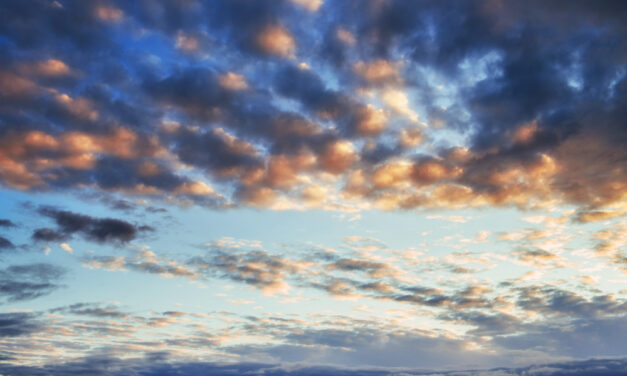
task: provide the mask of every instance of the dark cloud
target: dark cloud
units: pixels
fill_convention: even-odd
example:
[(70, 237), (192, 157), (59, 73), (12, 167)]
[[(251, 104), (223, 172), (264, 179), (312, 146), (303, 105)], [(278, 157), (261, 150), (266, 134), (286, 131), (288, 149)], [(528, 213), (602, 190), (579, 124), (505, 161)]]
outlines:
[(11, 241), (1, 236), (0, 237), (0, 250), (5, 249), (13, 249), (15, 246)]
[(222, 364), (202, 362), (177, 363), (169, 362), (160, 355), (154, 358), (147, 355), (145, 359), (137, 358), (124, 360), (103, 356), (94, 356), (60, 364), (36, 367), (32, 366), (0, 366), (0, 371), (9, 375), (22, 376), (56, 375), (63, 376), (82, 374), (105, 376), (118, 376), (132, 374), (138, 371), (147, 376), (197, 376), (209, 374), (218, 376), (235, 375), (299, 376), (324, 376), (328, 375), (341, 376), (363, 375), (368, 376), (414, 375), (487, 376), (519, 376), (523, 375), (552, 376), (570, 375), (575, 376), (617, 376), (623, 374), (627, 368), (625, 359), (596, 359), (537, 365), (519, 368), (499, 368), (479, 370), (433, 371), (422, 371), (407, 369), (394, 369), (342, 368), (327, 366), (308, 366), (290, 367), (274, 364), (252, 363), (238, 363)]
[(223, 108), (232, 106), (237, 98), (236, 94), (220, 86), (218, 76), (214, 71), (207, 69), (189, 69), (176, 72), (163, 79), (148, 79), (144, 84), (145, 91), (158, 102), (175, 106), (193, 118), (209, 122), (216, 121), (223, 119)]
[(68, 239), (75, 234), (79, 234), (89, 240), (101, 243), (125, 243), (133, 240), (142, 233), (148, 231), (153, 231), (151, 227), (143, 225), (135, 225), (122, 220), (111, 218), (97, 218), (62, 210), (57, 209), (53, 207), (40, 207), (38, 212), (42, 215), (53, 219), (58, 227), (57, 229), (52, 229), (44, 228), (35, 230), (32, 235), (33, 239), (41, 241), (60, 241)]
[(11, 221), (12, 220), (4, 219), (0, 219), (0, 227), (16, 227), (16, 224)]
[(174, 150), (182, 161), (191, 165), (203, 168), (219, 176), (236, 176), (242, 174), (250, 169), (259, 168), (263, 166), (263, 160), (254, 147), (250, 144), (244, 141), (233, 139), (227, 133), (215, 131), (201, 133), (189, 130), (182, 129), (175, 135), (174, 142), (175, 143)]
[(141, 168), (141, 162), (115, 158), (101, 158), (95, 167), (95, 172), (92, 179), (101, 187), (106, 190), (115, 189), (131, 189), (139, 185), (144, 185), (166, 191), (172, 191), (184, 184), (188, 180), (172, 172), (167, 168), (158, 164), (153, 164), (154, 172), (146, 176), (142, 176), (139, 172)]
[[(59, 7), (45, 1), (37, 2), (29, 6), (12, 1), (3, 5), (3, 26), (0, 31), (2, 33), (24, 47), (46, 47), (45, 42), (50, 42), (62, 44), (68, 42), (72, 44), (77, 48), (86, 49), (101, 48), (107, 46), (109, 38), (105, 24), (99, 17), (98, 8), (98, 3), (89, 4), (79, 1), (66, 1)], [(41, 39), (41, 35), (46, 35), (45, 39)]]
[(32, 239), (36, 241), (51, 242), (56, 242), (68, 240), (70, 236), (60, 231), (55, 230), (50, 228), (40, 228), (35, 230), (34, 230), (32, 235)]
[(51, 293), (60, 287), (59, 281), (65, 273), (65, 270), (57, 266), (50, 264), (40, 263), (36, 264), (12, 265), (0, 270), (0, 295), (8, 301), (18, 301), (34, 299)]
[(275, 89), (282, 95), (298, 100), (307, 109), (315, 113), (322, 114), (323, 117), (332, 118), (336, 118), (349, 107), (348, 99), (343, 97), (340, 93), (326, 88), (324, 83), (318, 75), (310, 70), (303, 69), (290, 65), (281, 69), (277, 74), (275, 81)]
[(14, 337), (26, 335), (42, 330), (42, 326), (35, 319), (35, 315), (30, 313), (14, 312), (16, 313), (0, 313), (0, 337)]

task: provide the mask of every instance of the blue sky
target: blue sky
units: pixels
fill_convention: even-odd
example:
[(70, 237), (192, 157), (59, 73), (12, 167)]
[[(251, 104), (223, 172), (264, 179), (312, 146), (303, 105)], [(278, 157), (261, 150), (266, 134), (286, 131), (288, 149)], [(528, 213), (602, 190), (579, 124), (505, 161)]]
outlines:
[(341, 1), (319, 0), (251, 1), (104, 1), (7, 1), (0, 5), (0, 358), (0, 375), (95, 374), (109, 375), (282, 374), (505, 374), (619, 374), (626, 371), (627, 214), (626, 46), (623, 2), (547, 1)]

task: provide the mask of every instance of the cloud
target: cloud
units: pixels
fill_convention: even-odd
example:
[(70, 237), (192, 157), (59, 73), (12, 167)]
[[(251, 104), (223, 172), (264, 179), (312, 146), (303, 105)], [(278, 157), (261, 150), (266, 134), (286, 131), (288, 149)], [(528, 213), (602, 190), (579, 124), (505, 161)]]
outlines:
[(12, 227), (16, 227), (16, 224), (11, 221), (12, 220), (4, 219), (0, 219), (0, 227), (4, 227), (7, 228)]
[(380, 109), (378, 109), (371, 105), (368, 105), (358, 110), (355, 128), (358, 134), (363, 135), (376, 136), (385, 130), (388, 118), (384, 111)]
[(621, 216), (624, 214), (622, 211), (584, 211), (586, 212), (581, 212), (577, 214), (576, 221), (583, 223), (601, 221)]
[(590, 298), (581, 295), (570, 291), (551, 287), (546, 287), (533, 286), (529, 287), (521, 287), (517, 288), (519, 296), (518, 304), (520, 308), (530, 311), (543, 313), (552, 316), (558, 316), (562, 315), (571, 318), (594, 318), (606, 315), (624, 315), (627, 311), (627, 302), (620, 300), (616, 300), (614, 296), (610, 294), (606, 295), (597, 295)]
[[(624, 297), (602, 290), (621, 281), (603, 273), (626, 272), (624, 213), (627, 189), (625, 123), (627, 102), (625, 5), (621, 2), (452, 2), (273, 0), (94, 2), (63, 0), (2, 3), (0, 67), (0, 183), (3, 189), (55, 193), (107, 201), (109, 206), (143, 215), (153, 214), (155, 202), (221, 209), (252, 206), (266, 209), (335, 210), (356, 215), (361, 210), (411, 210), (515, 207), (524, 210), (572, 208), (572, 213), (561, 217), (539, 217), (524, 226), (538, 226), (502, 235), (499, 254), (485, 252), (487, 232), (397, 251), (375, 239), (348, 237), (335, 251), (271, 252), (260, 247), (214, 244), (194, 258), (144, 248), (124, 254), (89, 254), (78, 259), (85, 267), (144, 274), (146, 278), (182, 278), (185, 284), (222, 280), (271, 294), (303, 289), (326, 298), (358, 298), (393, 305), (450, 330), (434, 332), (381, 328), (373, 323), (351, 321), (347, 327), (308, 327), (268, 333), (269, 345), (242, 345), (247, 335), (258, 335), (235, 318), (229, 334), (243, 342), (223, 346), (216, 334), (198, 334), (129, 346), (127, 355), (143, 347), (173, 346), (177, 352), (188, 346), (280, 361), (332, 362), (357, 365), (370, 361), (392, 366), (405, 362), (421, 367), (471, 353), (510, 365), (514, 359), (582, 358), (590, 355), (617, 356), (626, 353), (618, 335), (624, 326)], [(71, 250), (70, 238), (120, 246), (140, 239), (152, 228), (127, 220), (94, 216), (43, 206), (30, 238)], [(130, 374), (146, 366), (146, 373), (204, 373), (202, 366), (217, 372), (358, 373), (362, 370), (249, 365), (155, 364), (96, 356), (39, 368), (14, 367), (0, 373)], [(18, 302), (50, 294), (60, 287), (63, 271), (50, 264), (5, 265), (0, 272), (0, 294), (5, 302)], [(58, 309), (76, 321), (99, 321), (72, 330), (94, 333), (134, 335), (133, 326), (116, 325), (128, 318), (122, 309), (102, 304), (75, 303)], [(622, 372), (624, 363), (587, 363), (486, 371), (494, 373)], [(14, 249), (21, 233), (9, 219), (0, 219), (2, 251)], [(512, 263), (514, 273), (503, 282), (486, 280), (500, 263)], [(175, 325), (171, 318), (149, 315), (136, 321), (147, 328)], [(428, 212), (427, 218), (451, 221), (458, 227), (470, 217)], [(64, 348), (107, 352), (114, 350), (79, 341)], [(14, 315), (11, 330), (39, 318)], [(63, 334), (50, 332), (55, 341), (55, 349), (63, 347)], [(439, 247), (462, 247), (462, 251), (441, 255)], [(410, 370), (366, 370), (372, 373), (415, 372)], [(21, 351), (8, 352), (22, 365)], [(583, 270), (573, 275), (562, 269), (573, 267)], [(327, 322), (345, 322), (346, 317), (331, 317)], [(554, 280), (564, 271), (570, 279)]]
[(0, 337), (14, 337), (27, 335), (42, 330), (42, 326), (35, 320), (35, 315), (30, 313), (18, 312), (12, 313), (0, 313)]
[(57, 229), (41, 228), (34, 231), (32, 236), (33, 240), (50, 242), (55, 241), (63, 241), (68, 239), (75, 234), (79, 234), (89, 240), (101, 243), (125, 243), (133, 240), (143, 232), (152, 231), (152, 228), (148, 226), (138, 226), (122, 220), (111, 218), (97, 218), (62, 210), (52, 207), (40, 207), (38, 212), (42, 215), (53, 219), (58, 227)]
[(1, 236), (0, 237), (0, 249), (13, 249), (15, 246), (11, 241)]
[(401, 90), (397, 89), (388, 89), (383, 92), (382, 98), (384, 103), (397, 113), (407, 116), (407, 118), (414, 122), (417, 122), (419, 117), (417, 113), (413, 110), (412, 110), (408, 99), (405, 92)]
[(51, 293), (62, 286), (58, 283), (65, 273), (65, 269), (51, 264), (37, 263), (31, 264), (13, 265), (0, 270), (0, 295), (9, 302), (31, 300)]
[(389, 265), (383, 263), (357, 259), (339, 259), (328, 266), (331, 270), (335, 269), (345, 271), (361, 271), (366, 273), (373, 278), (379, 278), (397, 275), (399, 271)]
[(315, 12), (319, 10), (319, 8), (324, 4), (323, 0), (289, 0), (296, 4), (303, 7), (309, 11), (310, 12)]
[(189, 261), (189, 265), (193, 267), (200, 272), (208, 276), (214, 275), (218, 277), (248, 284), (256, 287), (267, 293), (284, 293), (288, 291), (290, 287), (286, 280), (288, 276), (293, 275), (301, 271), (306, 265), (295, 260), (286, 259), (276, 255), (269, 254), (262, 250), (239, 253), (233, 253), (215, 250), (212, 256), (201, 256), (193, 258)]
[(268, 25), (259, 31), (259, 34), (255, 37), (255, 41), (258, 48), (265, 53), (290, 58), (288, 57), (293, 57), (296, 49), (296, 43), (289, 30), (281, 25)]
[(136, 252), (134, 257), (90, 256), (83, 257), (82, 262), (83, 266), (94, 269), (103, 269), (111, 271), (117, 271), (132, 270), (145, 273), (159, 275), (166, 278), (179, 277), (187, 278), (193, 280), (199, 278), (201, 274), (198, 270), (191, 268), (187, 265), (173, 260), (169, 260), (165, 257), (158, 256), (153, 252), (148, 249), (143, 249)]
[(96, 16), (101, 20), (107, 22), (118, 22), (122, 19), (123, 15), (123, 11), (114, 7), (104, 6), (100, 6), (95, 9)]
[(129, 317), (128, 313), (121, 312), (115, 305), (103, 306), (93, 303), (76, 303), (68, 306), (55, 308), (50, 310), (51, 313), (58, 313), (92, 317), (104, 319), (125, 319)]
[(248, 84), (247, 84), (244, 76), (242, 75), (231, 72), (228, 72), (220, 76), (219, 81), (220, 84), (223, 88), (231, 90), (244, 90), (248, 88)]
[(61, 243), (59, 246), (66, 252), (70, 254), (74, 253), (73, 252), (73, 250), (69, 244), (65, 243)]
[[(243, 205), (270, 206), (278, 202), (307, 207), (300, 184), (273, 188), (265, 178), (247, 185), (276, 157), (310, 154), (317, 162), (302, 175), (320, 186), (318, 171), (333, 173), (344, 187), (353, 174), (371, 175), (384, 161), (414, 160), (411, 184), (376, 184), (356, 189), (333, 205), (316, 205), (325, 208), (352, 206), (398, 209), (491, 206), (545, 207), (563, 203), (577, 205), (580, 221), (609, 219), (625, 211), (616, 205), (624, 200), (624, 173), (617, 161), (624, 159), (619, 121), (625, 98), (620, 55), (608, 43), (625, 43), (615, 5), (592, 9), (582, 4), (572, 5), (558, 23), (551, 19), (553, 4), (505, 5), (493, 9), (480, 3), (457, 4), (450, 9), (438, 4), (367, 3), (325, 4), (321, 2), (218, 1), (211, 5), (194, 2), (143, 3), (131, 8), (122, 4), (69, 2), (60, 6), (5, 6), (9, 20), (1, 31), (12, 43), (0, 60), (3, 93), (0, 178), (9, 188), (27, 190), (101, 190), (219, 208)], [(125, 43), (111, 29), (165, 36), (175, 45), (171, 60), (181, 64), (166, 64), (156, 46), (144, 45), (146, 54), (125, 54)], [(218, 129), (257, 152), (239, 154), (214, 132)], [(216, 57), (202, 66), (191, 64), (190, 50)], [(180, 131), (164, 132), (164, 123), (179, 124)], [(99, 50), (116, 51), (105, 61), (98, 56)], [(303, 63), (276, 58), (295, 57), (297, 51)], [(430, 158), (413, 154), (421, 146)], [(552, 29), (551, 38), (537, 31), (543, 28)], [(418, 127), (418, 118), (433, 127)], [(327, 199), (344, 192), (330, 190)], [(311, 11), (304, 22), (302, 8)], [(589, 30), (576, 38), (572, 35), (583, 29)], [(373, 141), (362, 147), (363, 136)], [(509, 31), (524, 30), (523, 37)], [(22, 18), (38, 22), (21, 23)]]
[(539, 376), (557, 376), (566, 374), (576, 376), (590, 375), (599, 376), (616, 376), (624, 372), (626, 366), (624, 359), (593, 359), (581, 361), (567, 361), (558, 363), (540, 364), (528, 367), (461, 370), (425, 371), (405, 369), (360, 368), (344, 368), (329, 366), (313, 366), (307, 365), (295, 366), (261, 363), (234, 363), (224, 364), (204, 362), (172, 362), (157, 356), (152, 360), (149, 353), (145, 358), (120, 359), (105, 355), (87, 357), (63, 363), (38, 366), (0, 366), (0, 370), (5, 373), (18, 376), (48, 374), (66, 376), (84, 373), (107, 376), (121, 376), (139, 369), (145, 376), (170, 375), (194, 375), (208, 373), (218, 376), (238, 374), (262, 374), (270, 376), (301, 376), (326, 375), (349, 376), (362, 375), (369, 376), (418, 375), (509, 376), (531, 374)]
[(402, 79), (399, 72), (402, 64), (397, 62), (391, 62), (380, 59), (378, 60), (366, 63), (361, 61), (354, 64), (353, 68), (356, 73), (367, 82), (371, 84), (391, 84), (398, 85), (402, 83)]

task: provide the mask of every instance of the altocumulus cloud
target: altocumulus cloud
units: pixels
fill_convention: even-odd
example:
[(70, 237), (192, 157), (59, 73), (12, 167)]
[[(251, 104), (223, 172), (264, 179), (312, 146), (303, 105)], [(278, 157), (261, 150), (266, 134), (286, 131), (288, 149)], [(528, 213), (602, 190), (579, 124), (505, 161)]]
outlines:
[[(213, 207), (318, 205), (332, 210), (359, 204), (389, 209), (503, 205), (527, 208), (566, 203), (579, 207), (578, 221), (596, 221), (621, 215), (625, 188), (625, 134), (622, 126), (625, 104), (624, 56), (619, 53), (625, 44), (622, 2), (608, 1), (599, 6), (581, 1), (570, 2), (557, 21), (553, 16), (557, 1), (493, 6), (483, 1), (456, 1), (448, 7), (434, 2), (391, 1), (362, 7), (360, 2), (314, 2), (315, 6), (285, 1), (220, 1), (182, 5), (175, 2), (107, 5), (68, 1), (54, 5), (38, 2), (25, 6), (13, 1), (3, 5), (2, 35), (10, 42), (0, 59), (1, 124), (0, 182), (18, 190), (83, 190), (160, 198), (175, 202)], [(170, 50), (181, 62), (175, 65), (148, 63), (137, 54), (128, 53), (140, 40), (117, 37), (113, 30), (137, 31), (164, 36), (158, 51)], [(431, 151), (420, 149), (420, 143), (438, 138), (442, 129), (464, 135), (467, 142), (441, 144)], [(221, 57), (215, 66), (198, 68), (196, 59), (207, 54)], [(312, 184), (327, 186), (315, 200), (306, 200)], [(439, 75), (446, 84), (446, 94), (430, 78), (428, 71)], [(319, 177), (332, 173), (342, 184), (330, 185)], [(319, 33), (310, 33), (307, 25), (314, 21)], [(39, 233), (42, 238), (58, 238), (48, 231)], [(111, 52), (105, 60), (98, 53), (103, 49)], [(277, 104), (287, 100), (291, 107)]]

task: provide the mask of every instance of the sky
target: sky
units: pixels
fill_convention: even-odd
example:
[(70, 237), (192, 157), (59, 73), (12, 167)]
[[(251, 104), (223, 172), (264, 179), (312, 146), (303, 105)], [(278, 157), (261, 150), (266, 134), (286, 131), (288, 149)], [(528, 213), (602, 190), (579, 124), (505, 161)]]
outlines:
[(627, 1), (544, 1), (238, 0), (208, 1), (193, 0), (8, 0), (0, 2), (0, 375), (420, 375), (627, 375)]

